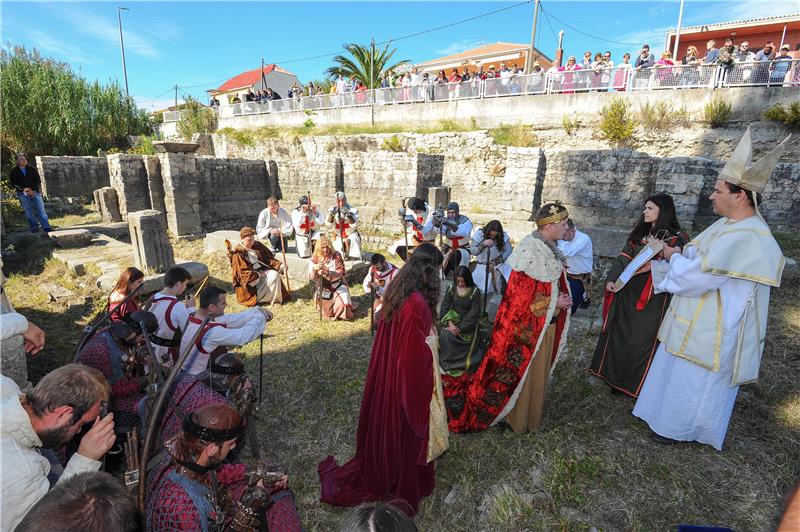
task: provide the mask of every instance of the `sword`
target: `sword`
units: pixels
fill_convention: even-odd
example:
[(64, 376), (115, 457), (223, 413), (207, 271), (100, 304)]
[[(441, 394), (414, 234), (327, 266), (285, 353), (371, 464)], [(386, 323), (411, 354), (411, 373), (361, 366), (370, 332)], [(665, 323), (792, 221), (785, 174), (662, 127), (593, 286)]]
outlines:
[(375, 330), (375, 320), (374, 316), (375, 312), (375, 300), (376, 296), (374, 287), (371, 287), (371, 296), (370, 319), (370, 331), (371, 337), (374, 336)]
[(283, 233), (281, 230), (280, 234), (281, 238), (282, 255), (284, 268), (287, 286), (287, 292), (290, 299), (291, 297), (291, 291), (289, 273), (288, 271), (289, 267), (286, 258), (285, 248), (286, 246)]
[[(155, 435), (160, 419), (160, 415), (167, 397), (168, 393), (177, 377), (180, 370), (191, 352), (192, 348), (200, 335), (213, 316), (207, 314), (192, 339), (187, 345), (183, 352), (179, 356), (169, 375), (163, 385), (155, 402), (148, 425), (144, 445), (139, 463), (142, 464), (147, 464)], [(138, 500), (140, 512), (144, 513), (145, 509), (145, 485), (146, 483), (147, 467), (140, 469), (140, 474)]]
[(254, 416), (251, 414), (246, 415), (247, 432), (252, 454), (256, 460), (260, 460), (261, 456), (259, 444), (259, 440)]
[(143, 320), (138, 323), (144, 337), (144, 341), (148, 351), (149, 359), (147, 366), (149, 375), (148, 380), (151, 385), (156, 384), (156, 390), (160, 387), (163, 382), (163, 376), (161, 372), (160, 366), (157, 361)]
[(310, 251), (312, 251), (312, 238), (311, 231), (310, 214), (312, 207), (310, 189), (307, 193), (308, 202), (306, 214), (307, 234), (306, 234), (308, 249)]
[(406, 206), (406, 199), (403, 197), (402, 202), (403, 215), (401, 219), (401, 223), (403, 231), (404, 238), (405, 244), (405, 255), (404, 262), (407, 262), (409, 257), (409, 251), (407, 229), (407, 224), (405, 220)]
[(262, 398), (263, 371), (263, 345), (264, 337), (263, 332), (260, 336), (260, 346), (259, 369), (259, 390), (258, 394), (259, 404), (261, 404)]

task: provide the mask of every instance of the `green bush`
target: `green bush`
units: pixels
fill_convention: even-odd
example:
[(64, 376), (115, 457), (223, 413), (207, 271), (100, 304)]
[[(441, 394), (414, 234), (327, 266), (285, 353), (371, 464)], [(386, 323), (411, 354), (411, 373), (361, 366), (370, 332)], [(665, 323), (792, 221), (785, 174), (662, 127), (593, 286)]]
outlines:
[(390, 151), (395, 152), (401, 152), (405, 151), (400, 138), (396, 135), (392, 135), (392, 136), (384, 138), (381, 147), (382, 150)]
[(156, 140), (155, 136), (150, 136), (145, 135), (137, 137), (137, 141), (133, 147), (127, 152), (131, 154), (146, 155), (155, 155), (155, 151), (153, 145), (153, 141)]
[(672, 130), (676, 127), (686, 127), (689, 123), (689, 116), (684, 106), (676, 110), (670, 101), (660, 101), (654, 104), (646, 102), (640, 105), (639, 116), (639, 120), (645, 131), (667, 132)]
[(565, 131), (569, 136), (580, 127), (580, 120), (576, 115), (574, 118), (570, 118), (566, 113), (562, 117), (562, 124)]
[(765, 111), (763, 115), (766, 120), (783, 123), (792, 130), (800, 130), (800, 102), (793, 102), (786, 109), (779, 103), (772, 106)]
[(4, 146), (12, 152), (25, 151), (30, 162), (37, 155), (94, 155), (98, 149), (127, 148), (129, 135), (152, 134), (151, 122), (145, 111), (137, 108), (133, 99), (126, 97), (124, 91), (115, 83), (103, 85), (96, 81), (90, 82), (71, 69), (69, 65), (43, 56), (35, 49), (30, 51), (23, 47), (0, 51), (0, 88), (1, 98), (0, 135)]
[(487, 131), (488, 136), (494, 139), (495, 143), (499, 145), (522, 147), (531, 147), (539, 145), (539, 140), (531, 126), (520, 124), (502, 124), (496, 128), (491, 129)]
[(6, 228), (16, 224), (17, 222), (22, 223), (23, 211), (15, 190), (5, 178), (0, 181), (2, 189), (0, 192), (0, 210), (2, 213), (3, 224)]
[(712, 128), (723, 127), (728, 121), (732, 111), (732, 106), (720, 97), (716, 96), (704, 106), (704, 119)]
[(303, 122), (303, 127), (307, 129), (310, 129), (315, 127), (316, 125), (312, 119), (310, 117)]
[(195, 133), (211, 133), (215, 131), (217, 127), (217, 114), (211, 109), (203, 106), (197, 101), (189, 96), (180, 112), (180, 120), (178, 121), (177, 128), (179, 135), (185, 140), (189, 141)]
[(629, 102), (621, 97), (614, 97), (610, 102), (601, 109), (598, 127), (600, 137), (608, 141), (612, 146), (619, 147), (631, 147), (634, 143), (634, 135), (637, 124), (636, 118), (631, 111)]

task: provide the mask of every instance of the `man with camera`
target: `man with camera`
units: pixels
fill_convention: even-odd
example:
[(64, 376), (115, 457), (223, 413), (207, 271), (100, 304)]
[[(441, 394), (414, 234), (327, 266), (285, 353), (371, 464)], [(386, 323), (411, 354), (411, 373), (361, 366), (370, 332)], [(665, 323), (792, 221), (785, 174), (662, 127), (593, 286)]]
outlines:
[(67, 364), (45, 375), (29, 394), (22, 394), (18, 386), (9, 378), (0, 375), (0, 415), (3, 421), (0, 431), (0, 464), (3, 474), (0, 478), (0, 530), (14, 530), (29, 511), (50, 489), (49, 475), (52, 464), (38, 450), (43, 449), (56, 449), (70, 441), (85, 424), (92, 423), (92, 427), (81, 439), (76, 453), (72, 455), (58, 481), (63, 481), (79, 473), (100, 470), (102, 458), (115, 442), (113, 413), (101, 417), (101, 406), (108, 398), (109, 388), (106, 379), (97, 370), (78, 364)]
[(460, 214), (460, 208), (458, 202), (450, 202), (447, 207), (446, 214), (440, 207), (434, 214), (433, 224), (439, 234), (444, 235), (445, 239), (444, 251), (446, 252), (455, 249), (469, 248), (470, 242), (470, 237), (473, 225), (467, 216)]

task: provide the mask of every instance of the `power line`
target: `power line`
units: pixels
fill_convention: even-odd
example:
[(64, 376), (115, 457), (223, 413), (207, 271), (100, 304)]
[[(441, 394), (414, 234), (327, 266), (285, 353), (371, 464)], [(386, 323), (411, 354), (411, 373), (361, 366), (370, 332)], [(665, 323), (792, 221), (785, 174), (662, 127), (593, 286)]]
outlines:
[(553, 15), (549, 15), (554, 19), (569, 28), (576, 32), (586, 36), (600, 41), (630, 46), (640, 46), (636, 43), (631, 43), (618, 41), (607, 39), (590, 34), (583, 31), (567, 23)]
[[(428, 29), (418, 32), (390, 39), (375, 44), (382, 45), (426, 34), (476, 20), (502, 12), (527, 4), (530, 4), (532, 0), (525, 0), (515, 4), (457, 21), (433, 28)], [(283, 65), (330, 57), (341, 54), (341, 49), (334, 52), (283, 61), (279, 61), (272, 63)], [(189, 86), (184, 86), (181, 88), (188, 89), (212, 85), (230, 79), (226, 77), (206, 83), (202, 83)], [(150, 101), (159, 97), (157, 97), (143, 101)], [(174, 86), (164, 92), (173, 90)]]
[(540, 4), (540, 9), (542, 9), (542, 12), (549, 28), (556, 44), (556, 48), (558, 48), (559, 41), (558, 38), (555, 33), (550, 21), (550, 17), (548, 13), (543, 9), (541, 3)]
[(165, 91), (157, 96), (150, 98), (145, 99), (140, 101), (139, 103), (149, 102), (157, 99), (171, 91), (174, 90), (174, 86), (169, 88)]

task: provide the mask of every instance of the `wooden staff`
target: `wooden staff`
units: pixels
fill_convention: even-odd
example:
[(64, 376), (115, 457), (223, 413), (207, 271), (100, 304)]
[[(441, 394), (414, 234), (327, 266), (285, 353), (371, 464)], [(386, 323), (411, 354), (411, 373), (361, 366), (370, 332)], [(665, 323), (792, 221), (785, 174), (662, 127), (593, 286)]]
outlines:
[(193, 298), (197, 298), (200, 292), (204, 287), (208, 280), (211, 274), (207, 274), (201, 282), (198, 287), (194, 293)]
[(306, 213), (306, 223), (307, 227), (306, 229), (307, 233), (306, 235), (308, 250), (313, 254), (312, 237), (312, 230), (311, 217), (312, 205), (310, 189), (307, 194), (308, 203)]
[(290, 281), (288, 269), (289, 269), (288, 264), (286, 257), (285, 249), (286, 245), (283, 233), (284, 232), (280, 231), (281, 241), (281, 249), (283, 261), (285, 278), (286, 278), (287, 292), (290, 299), (291, 295)]
[(404, 262), (408, 262), (409, 256), (409, 250), (407, 230), (407, 224), (405, 220), (406, 212), (407, 212), (406, 207), (406, 200), (404, 197), (402, 200), (402, 208), (403, 214), (401, 218), (401, 221), (403, 232), (405, 244), (405, 255)]

